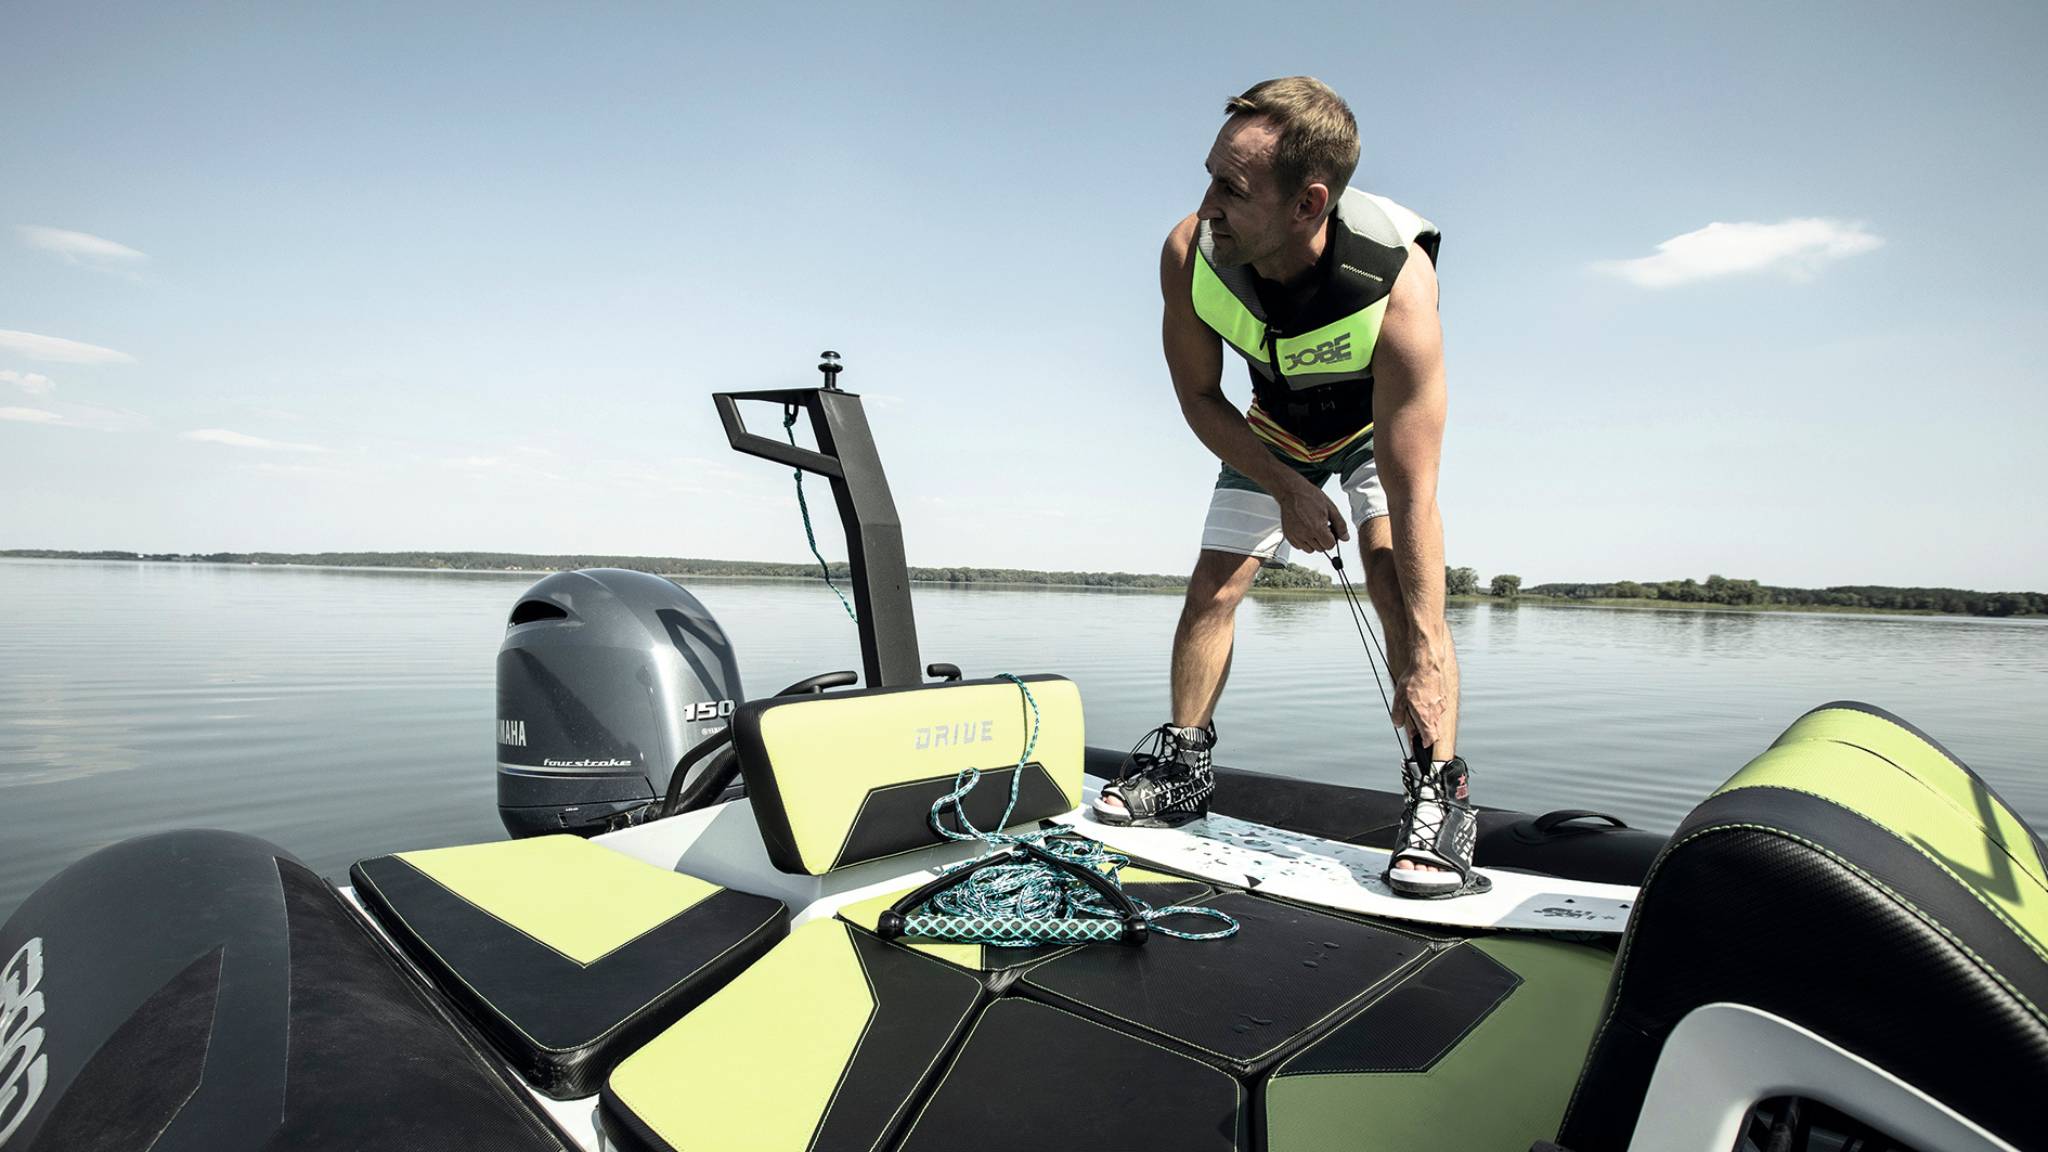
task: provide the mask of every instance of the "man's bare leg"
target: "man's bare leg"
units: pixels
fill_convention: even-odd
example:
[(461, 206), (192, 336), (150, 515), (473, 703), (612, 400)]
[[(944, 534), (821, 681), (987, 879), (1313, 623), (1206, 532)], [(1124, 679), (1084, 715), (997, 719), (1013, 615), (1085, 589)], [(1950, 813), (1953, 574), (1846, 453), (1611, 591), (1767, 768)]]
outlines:
[[(1172, 724), (1177, 727), (1204, 727), (1209, 724), (1229, 671), (1233, 648), (1235, 611), (1256, 577), (1260, 562), (1257, 557), (1204, 549), (1191, 576), (1174, 639), (1170, 671)], [(1123, 808), (1115, 796), (1104, 796), (1099, 804), (1119, 811)]]
[[(1392, 675), (1397, 678), (1404, 672), (1407, 655), (1408, 623), (1406, 608), (1395, 567), (1389, 518), (1377, 516), (1359, 525), (1358, 536), (1360, 556), (1366, 575), (1367, 590), (1383, 630), (1383, 640)], [(1446, 760), (1455, 755), (1455, 740), (1459, 707), (1459, 680), (1457, 663), (1454, 651), (1447, 662), (1447, 702), (1439, 738), (1433, 751), (1436, 759)]]
[[(1381, 624), (1390, 674), (1397, 678), (1404, 671), (1407, 654), (1408, 620), (1394, 561), (1389, 518), (1377, 517), (1359, 524), (1358, 543), (1369, 596)], [(1459, 702), (1458, 664), (1453, 652), (1447, 662), (1447, 704), (1443, 717), (1440, 737), (1431, 753), (1437, 760), (1449, 760), (1454, 754)], [(1406, 866), (1415, 871), (1443, 871), (1431, 865), (1411, 859)]]
[(1260, 565), (1258, 557), (1203, 549), (1191, 578), (1174, 639), (1170, 672), (1172, 724), (1179, 727), (1203, 727), (1209, 725), (1229, 671), (1234, 642), (1235, 612), (1254, 580)]

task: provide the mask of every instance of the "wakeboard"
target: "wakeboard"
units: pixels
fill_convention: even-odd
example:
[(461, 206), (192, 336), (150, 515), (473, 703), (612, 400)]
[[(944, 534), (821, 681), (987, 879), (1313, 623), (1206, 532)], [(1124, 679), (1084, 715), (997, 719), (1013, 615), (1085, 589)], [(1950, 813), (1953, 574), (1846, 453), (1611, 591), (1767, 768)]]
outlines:
[(1214, 813), (1174, 829), (1140, 828), (1107, 824), (1092, 816), (1092, 803), (1101, 783), (1088, 777), (1081, 807), (1054, 820), (1118, 851), (1169, 870), (1303, 904), (1390, 919), (1463, 928), (1613, 934), (1624, 931), (1639, 891), (1635, 887), (1574, 880), (1512, 871), (1477, 868), (1492, 881), (1491, 890), (1442, 899), (1415, 899), (1394, 894), (1383, 877), (1391, 856), (1389, 851), (1330, 840)]

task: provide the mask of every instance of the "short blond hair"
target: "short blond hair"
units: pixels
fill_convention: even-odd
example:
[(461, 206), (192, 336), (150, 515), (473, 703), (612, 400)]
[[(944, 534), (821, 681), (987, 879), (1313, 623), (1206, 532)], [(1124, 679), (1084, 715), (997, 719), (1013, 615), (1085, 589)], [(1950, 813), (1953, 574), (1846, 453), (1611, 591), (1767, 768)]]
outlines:
[(1330, 187), (1332, 206), (1340, 198), (1356, 167), (1360, 150), (1356, 121), (1346, 102), (1324, 83), (1310, 76), (1292, 76), (1263, 81), (1225, 103), (1225, 114), (1254, 116), (1270, 121), (1279, 133), (1273, 171), (1289, 195), (1318, 180)]

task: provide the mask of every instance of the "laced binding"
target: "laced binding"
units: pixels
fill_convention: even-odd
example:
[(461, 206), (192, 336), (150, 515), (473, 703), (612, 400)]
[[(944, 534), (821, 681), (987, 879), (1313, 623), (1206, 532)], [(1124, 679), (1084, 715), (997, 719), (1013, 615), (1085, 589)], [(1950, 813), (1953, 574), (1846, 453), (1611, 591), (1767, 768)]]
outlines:
[[(1433, 758), (1418, 736), (1413, 738), (1413, 749), (1403, 748), (1398, 725), (1394, 730), (1406, 801), (1401, 832), (1396, 846), (1397, 854), (1404, 844), (1429, 846), (1432, 855), (1441, 857), (1446, 828), (1463, 797), (1443, 795), (1443, 779), (1433, 768)], [(1334, 569), (1366, 651), (1368, 663), (1391, 723), (1394, 717), (1392, 704), (1379, 671), (1384, 666), (1388, 682), (1393, 679), (1391, 665), (1355, 588), (1349, 580), (1340, 555), (1334, 550), (1324, 553)], [(1404, 892), (1409, 895), (1450, 896), (1491, 890), (1491, 881), (1471, 869), (1469, 841), (1459, 845), (1466, 863), (1458, 869), (1455, 862), (1444, 856), (1443, 863), (1452, 865), (1458, 874), (1458, 884), (1445, 885), (1440, 893)], [(1457, 839), (1465, 840), (1474, 830), (1468, 818), (1462, 825)]]
[[(936, 832), (952, 841), (978, 840), (990, 848), (983, 856), (946, 869), (931, 883), (897, 904), (909, 912), (883, 918), (883, 936), (907, 935), (1000, 947), (1027, 947), (1051, 943), (1142, 942), (1148, 933), (1195, 941), (1222, 939), (1238, 932), (1239, 922), (1221, 910), (1181, 904), (1157, 909), (1123, 891), (1119, 875), (1131, 859), (1077, 834), (1042, 831), (1018, 836), (1001, 832), (1018, 802), (1020, 783), (1039, 734), (1039, 709), (1026, 683), (1006, 672), (999, 677), (1017, 685), (1032, 717), (1028, 737), (1011, 778), (1008, 802), (994, 830), (982, 831), (973, 826), (963, 802), (983, 773), (968, 766), (957, 775), (953, 789), (934, 803), (927, 818)], [(1163, 926), (1157, 921), (1176, 915), (1203, 916), (1223, 924), (1210, 932), (1189, 932)], [(950, 807), (961, 831), (951, 828), (943, 817)]]
[(1404, 759), (1402, 766), (1403, 781), (1406, 794), (1415, 802), (1408, 820), (1411, 840), (1435, 845), (1441, 838), (1448, 813), (1447, 798), (1440, 794), (1436, 775), (1428, 770), (1428, 766)]
[[(1161, 812), (1176, 808), (1191, 797), (1213, 788), (1213, 776), (1206, 768), (1199, 771), (1179, 758), (1180, 746), (1171, 733), (1172, 725), (1162, 725), (1142, 738), (1126, 757), (1115, 785), (1121, 794), (1127, 781), (1135, 777), (1150, 779), (1156, 783), (1155, 810)], [(1214, 729), (1212, 725), (1206, 730), (1213, 745)], [(1130, 806), (1128, 797), (1123, 795), (1127, 812)]]

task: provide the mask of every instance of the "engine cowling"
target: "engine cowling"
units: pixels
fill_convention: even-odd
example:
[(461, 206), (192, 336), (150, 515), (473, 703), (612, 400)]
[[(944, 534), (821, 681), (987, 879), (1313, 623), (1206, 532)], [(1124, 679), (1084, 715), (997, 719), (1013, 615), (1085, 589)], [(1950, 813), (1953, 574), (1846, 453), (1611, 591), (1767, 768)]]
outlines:
[(743, 692), (730, 643), (719, 624), (691, 593), (665, 578), (628, 569), (596, 569), (550, 574), (523, 593), (512, 608), (497, 660), (497, 779), (501, 819), (514, 838), (557, 831), (590, 834), (603, 830), (618, 814), (645, 805), (663, 793), (678, 762), (690, 749), (723, 730)]

